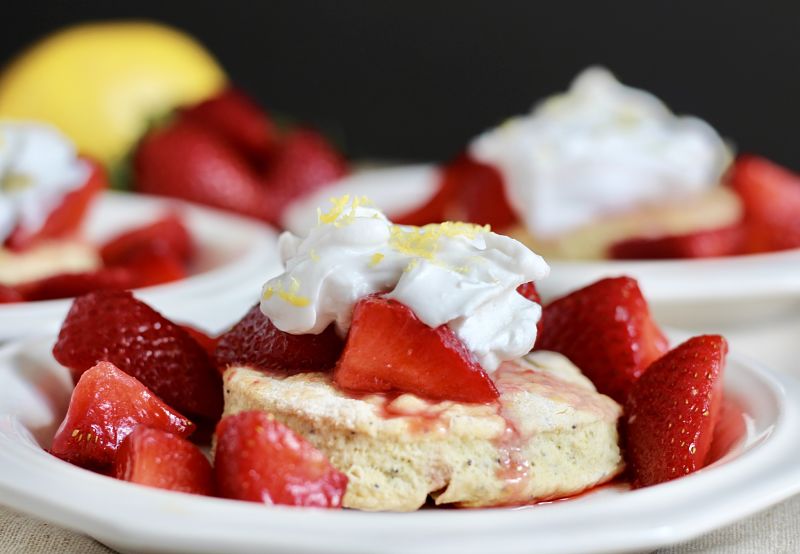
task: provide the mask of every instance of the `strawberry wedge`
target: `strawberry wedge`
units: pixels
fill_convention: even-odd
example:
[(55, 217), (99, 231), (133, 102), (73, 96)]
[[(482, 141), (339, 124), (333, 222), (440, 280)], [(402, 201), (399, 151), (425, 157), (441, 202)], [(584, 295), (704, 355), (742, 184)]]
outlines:
[(498, 398), (498, 393), (492, 381), (451, 329), (445, 325), (435, 328), (428, 327), (407, 307), (396, 301), (379, 296), (369, 296), (359, 301), (354, 309), (352, 322), (344, 351), (334, 371), (334, 382), (344, 389), (361, 392), (382, 392), (395, 391), (406, 392), (435, 400), (449, 400), (480, 403), (492, 402)]

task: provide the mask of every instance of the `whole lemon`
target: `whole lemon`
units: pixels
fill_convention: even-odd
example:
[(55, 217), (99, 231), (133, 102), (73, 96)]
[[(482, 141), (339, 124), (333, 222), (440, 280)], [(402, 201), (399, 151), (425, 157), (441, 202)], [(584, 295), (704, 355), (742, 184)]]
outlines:
[(224, 86), (227, 78), (216, 60), (190, 36), (167, 26), (149, 22), (128, 21), (84, 24), (64, 29), (38, 42), (13, 60), (0, 76), (0, 117), (45, 120), (57, 126), (75, 141), (80, 151), (112, 166), (123, 158), (146, 129), (151, 119), (162, 115), (178, 105), (193, 103), (212, 95)]

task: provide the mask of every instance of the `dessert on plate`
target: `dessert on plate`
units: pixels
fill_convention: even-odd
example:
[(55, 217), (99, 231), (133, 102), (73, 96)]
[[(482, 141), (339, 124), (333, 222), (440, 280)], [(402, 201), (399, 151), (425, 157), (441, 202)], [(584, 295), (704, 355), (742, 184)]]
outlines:
[[(450, 222), (419, 227), (393, 224), (364, 198), (333, 198), (331, 210), (318, 212), (319, 224), (303, 238), (284, 232), (279, 243), (286, 271), (264, 284), (261, 301), (227, 332), (214, 338), (166, 319), (125, 291), (101, 291), (75, 299), (52, 352), (69, 369), (76, 384), (67, 413), (49, 450), (60, 459), (128, 481), (167, 489), (270, 504), (400, 511), (415, 510), (427, 504), (478, 507), (528, 504), (571, 496), (623, 476), (634, 487), (654, 485), (697, 471), (713, 460), (714, 431), (723, 400), (721, 380), (728, 345), (717, 335), (697, 336), (670, 350), (633, 278), (606, 278), (541, 307), (534, 282), (547, 276), (547, 262), (518, 241), (473, 224)], [(213, 468), (192, 442), (204, 443), (214, 428)]]
[[(605, 68), (591, 67), (577, 76), (567, 91), (539, 102), (529, 114), (515, 117), (475, 138), (461, 157), (444, 167), (439, 191), (427, 205), (402, 219), (416, 222), (455, 218), (490, 225), (519, 239), (550, 259), (636, 259), (709, 257), (769, 251), (800, 246), (794, 222), (800, 214), (800, 178), (762, 159), (742, 155), (735, 157), (731, 148), (709, 124), (695, 117), (675, 116), (660, 100), (648, 92), (623, 85)], [(796, 238), (777, 238), (786, 233)]]
[(81, 236), (81, 227), (93, 202), (107, 186), (104, 170), (94, 162), (77, 154), (71, 142), (56, 129), (46, 124), (27, 121), (1, 121), (0, 126), (0, 302), (32, 301), (74, 296), (94, 290), (112, 288), (124, 289), (161, 283), (184, 277), (192, 255), (191, 237), (178, 216), (174, 214), (144, 227), (124, 232), (101, 245), (91, 244)]

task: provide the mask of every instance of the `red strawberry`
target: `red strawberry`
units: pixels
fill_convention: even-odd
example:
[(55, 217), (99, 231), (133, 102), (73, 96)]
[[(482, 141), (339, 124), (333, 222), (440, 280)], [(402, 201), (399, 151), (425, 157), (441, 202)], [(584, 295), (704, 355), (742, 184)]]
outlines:
[(97, 270), (75, 273), (64, 273), (23, 284), (17, 288), (27, 301), (37, 301), (75, 297), (97, 291), (110, 290), (122, 290), (130, 287), (134, 284), (132, 272), (125, 268), (101, 268)]
[(108, 187), (107, 178), (104, 170), (100, 165), (90, 160), (83, 160), (90, 165), (91, 172), (85, 184), (81, 187), (68, 193), (62, 200), (59, 206), (51, 212), (40, 229), (34, 233), (18, 226), (6, 240), (6, 246), (14, 250), (22, 250), (39, 240), (59, 238), (73, 234), (78, 230), (92, 201), (100, 191)]
[[(537, 290), (534, 282), (529, 282), (521, 285), (517, 288), (517, 292), (529, 300), (542, 306), (541, 298)], [(543, 317), (539, 319), (537, 326), (537, 337), (542, 336), (543, 324)]]
[(746, 235), (744, 225), (736, 224), (730, 226), (678, 235), (672, 235), (653, 238), (637, 238), (621, 241), (611, 246), (609, 254), (612, 259), (664, 259), (717, 257), (735, 255), (743, 253)]
[(736, 161), (730, 174), (731, 184), (743, 201), (744, 209), (744, 217), (748, 232), (748, 250), (752, 252), (762, 252), (800, 247), (800, 176), (765, 159), (753, 156), (740, 156)]
[(263, 180), (269, 199), (269, 212), (266, 220), (278, 224), (283, 211), (292, 201), (309, 194), (331, 183), (344, 175), (347, 171), (345, 161), (321, 135), (311, 130), (298, 129), (291, 132), (286, 136), (284, 142), (276, 153), (273, 164), (268, 168)]
[(344, 389), (363, 392), (384, 392), (394, 390), (411, 393), (437, 400), (450, 400), (466, 402), (492, 402), (498, 398), (498, 393), (492, 381), (451, 329), (445, 325), (432, 329), (418, 319), (411, 309), (396, 301), (378, 296), (370, 296), (359, 301), (354, 308), (352, 323), (344, 350), (334, 372), (334, 381)]
[(256, 304), (231, 330), (219, 337), (215, 358), (217, 366), (221, 369), (237, 364), (251, 365), (263, 370), (296, 373), (314, 371), (328, 371), (334, 367), (342, 351), (344, 344), (331, 325), (320, 335), (293, 335), (277, 329)]
[(693, 472), (703, 467), (709, 453), (722, 400), (722, 377), (727, 349), (726, 339), (716, 335), (706, 335), (693, 338), (680, 345), (652, 364), (633, 387), (626, 406), (627, 420), (627, 453), (635, 487), (649, 486), (674, 479)]
[(502, 231), (514, 225), (518, 220), (507, 199), (502, 177), (494, 167), (476, 161), (464, 154), (444, 168), (442, 189), (455, 191), (454, 200), (446, 211), (446, 219), (464, 221), (482, 225), (489, 224), (495, 231)]
[(172, 251), (152, 251), (142, 250), (132, 254), (124, 267), (132, 274), (132, 283), (130, 288), (136, 288), (152, 286), (179, 280), (188, 276), (184, 263), (179, 260)]
[(340, 508), (348, 481), (347, 477), (332, 466), (323, 454), (303, 438), (264, 412), (251, 411), (225, 417), (218, 425), (216, 435), (215, 469), (219, 493), (224, 497), (255, 502), (301, 506)]
[(0, 284), (0, 304), (7, 303), (11, 303), (20, 302), (24, 301), (22, 294), (15, 288)]
[(191, 422), (165, 404), (141, 383), (108, 362), (100, 362), (82, 375), (73, 391), (66, 417), (55, 434), (51, 448), (51, 454), (71, 463), (96, 470), (107, 470), (114, 461), (120, 443), (138, 425), (143, 424), (185, 437), (192, 432), (193, 426)]
[(180, 198), (255, 217), (263, 217), (268, 198), (257, 176), (240, 153), (212, 132), (199, 125), (188, 122), (179, 122), (150, 132), (141, 142), (136, 152), (134, 160), (135, 188), (141, 192)]
[(114, 476), (119, 479), (142, 485), (181, 492), (213, 496), (215, 488), (213, 470), (207, 458), (194, 444), (174, 434), (146, 426), (140, 424), (122, 442), (118, 450), (114, 466)]
[(192, 326), (185, 324), (181, 324), (180, 327), (185, 331), (212, 357), (217, 347), (218, 339), (210, 336), (206, 333)]
[(124, 265), (130, 262), (131, 258), (143, 251), (150, 252), (171, 253), (176, 259), (185, 263), (190, 260), (194, 252), (193, 239), (178, 215), (172, 213), (152, 223), (121, 233), (104, 244), (101, 249), (101, 255), (105, 265)]
[(214, 421), (218, 419), (222, 410), (222, 385), (220, 377), (203, 348), (182, 329), (127, 292), (112, 291), (88, 294), (75, 300), (62, 326), (53, 354), (60, 363), (69, 368), (75, 382), (85, 370), (102, 360), (112, 362), (124, 371), (138, 379), (166, 402), (190, 417)]
[(459, 190), (459, 183), (452, 179), (445, 178), (448, 174), (446, 170), (441, 172), (438, 185), (439, 187), (433, 196), (424, 204), (404, 214), (392, 214), (391, 218), (394, 223), (400, 225), (408, 225), (421, 226), (432, 223), (439, 223), (448, 219), (448, 214), (451, 208), (456, 201)]
[(632, 386), (650, 364), (668, 350), (667, 341), (651, 317), (648, 306), (635, 280), (628, 277), (604, 279), (554, 301), (545, 307), (543, 314), (543, 332), (536, 342), (536, 349), (556, 351), (564, 355), (579, 367), (593, 382), (599, 391), (610, 396), (619, 402), (624, 403)]
[(200, 124), (229, 142), (231, 146), (244, 153), (255, 163), (264, 163), (275, 148), (278, 139), (275, 125), (265, 112), (254, 101), (241, 91), (234, 88), (228, 88), (219, 94), (183, 111), (180, 116), (182, 120), (187, 120)]

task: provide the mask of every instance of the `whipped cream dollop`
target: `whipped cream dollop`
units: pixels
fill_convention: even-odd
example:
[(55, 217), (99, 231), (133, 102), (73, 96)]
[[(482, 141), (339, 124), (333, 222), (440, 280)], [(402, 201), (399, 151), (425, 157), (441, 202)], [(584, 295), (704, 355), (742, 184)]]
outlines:
[(17, 121), (0, 121), (0, 243), (4, 242), (19, 224), (32, 232), (38, 231), (55, 208), (59, 206), (64, 196), (84, 184), (90, 173), (90, 166), (78, 157), (73, 143), (55, 128), (41, 123)]
[(675, 116), (658, 98), (644, 91), (622, 85), (608, 70), (592, 67), (579, 74), (567, 92), (547, 99), (537, 105), (529, 115), (517, 117), (477, 137), (470, 145), (469, 152), (477, 160), (495, 166), (503, 175), (509, 201), (530, 232), (539, 237), (550, 238), (608, 215), (667, 200), (673, 201), (715, 187), (732, 156), (722, 139), (710, 125), (695, 117)]
[(515, 291), (520, 284), (541, 279), (550, 272), (544, 260), (518, 241), (492, 232), (487, 227), (451, 222), (420, 227), (394, 225), (364, 197), (332, 199), (333, 208), (327, 213), (318, 212), (319, 223), (303, 238), (286, 231), (279, 237), (279, 248), (286, 272), (266, 282), (260, 307), (277, 328), (292, 334), (319, 334), (332, 323), (343, 337), (349, 328), (354, 305), (362, 298), (373, 293), (384, 293), (410, 308), (422, 322), (431, 327), (448, 324), (486, 371), (494, 371), (502, 361), (518, 358), (531, 350), (536, 338), (536, 325), (541, 315), (541, 307)]

